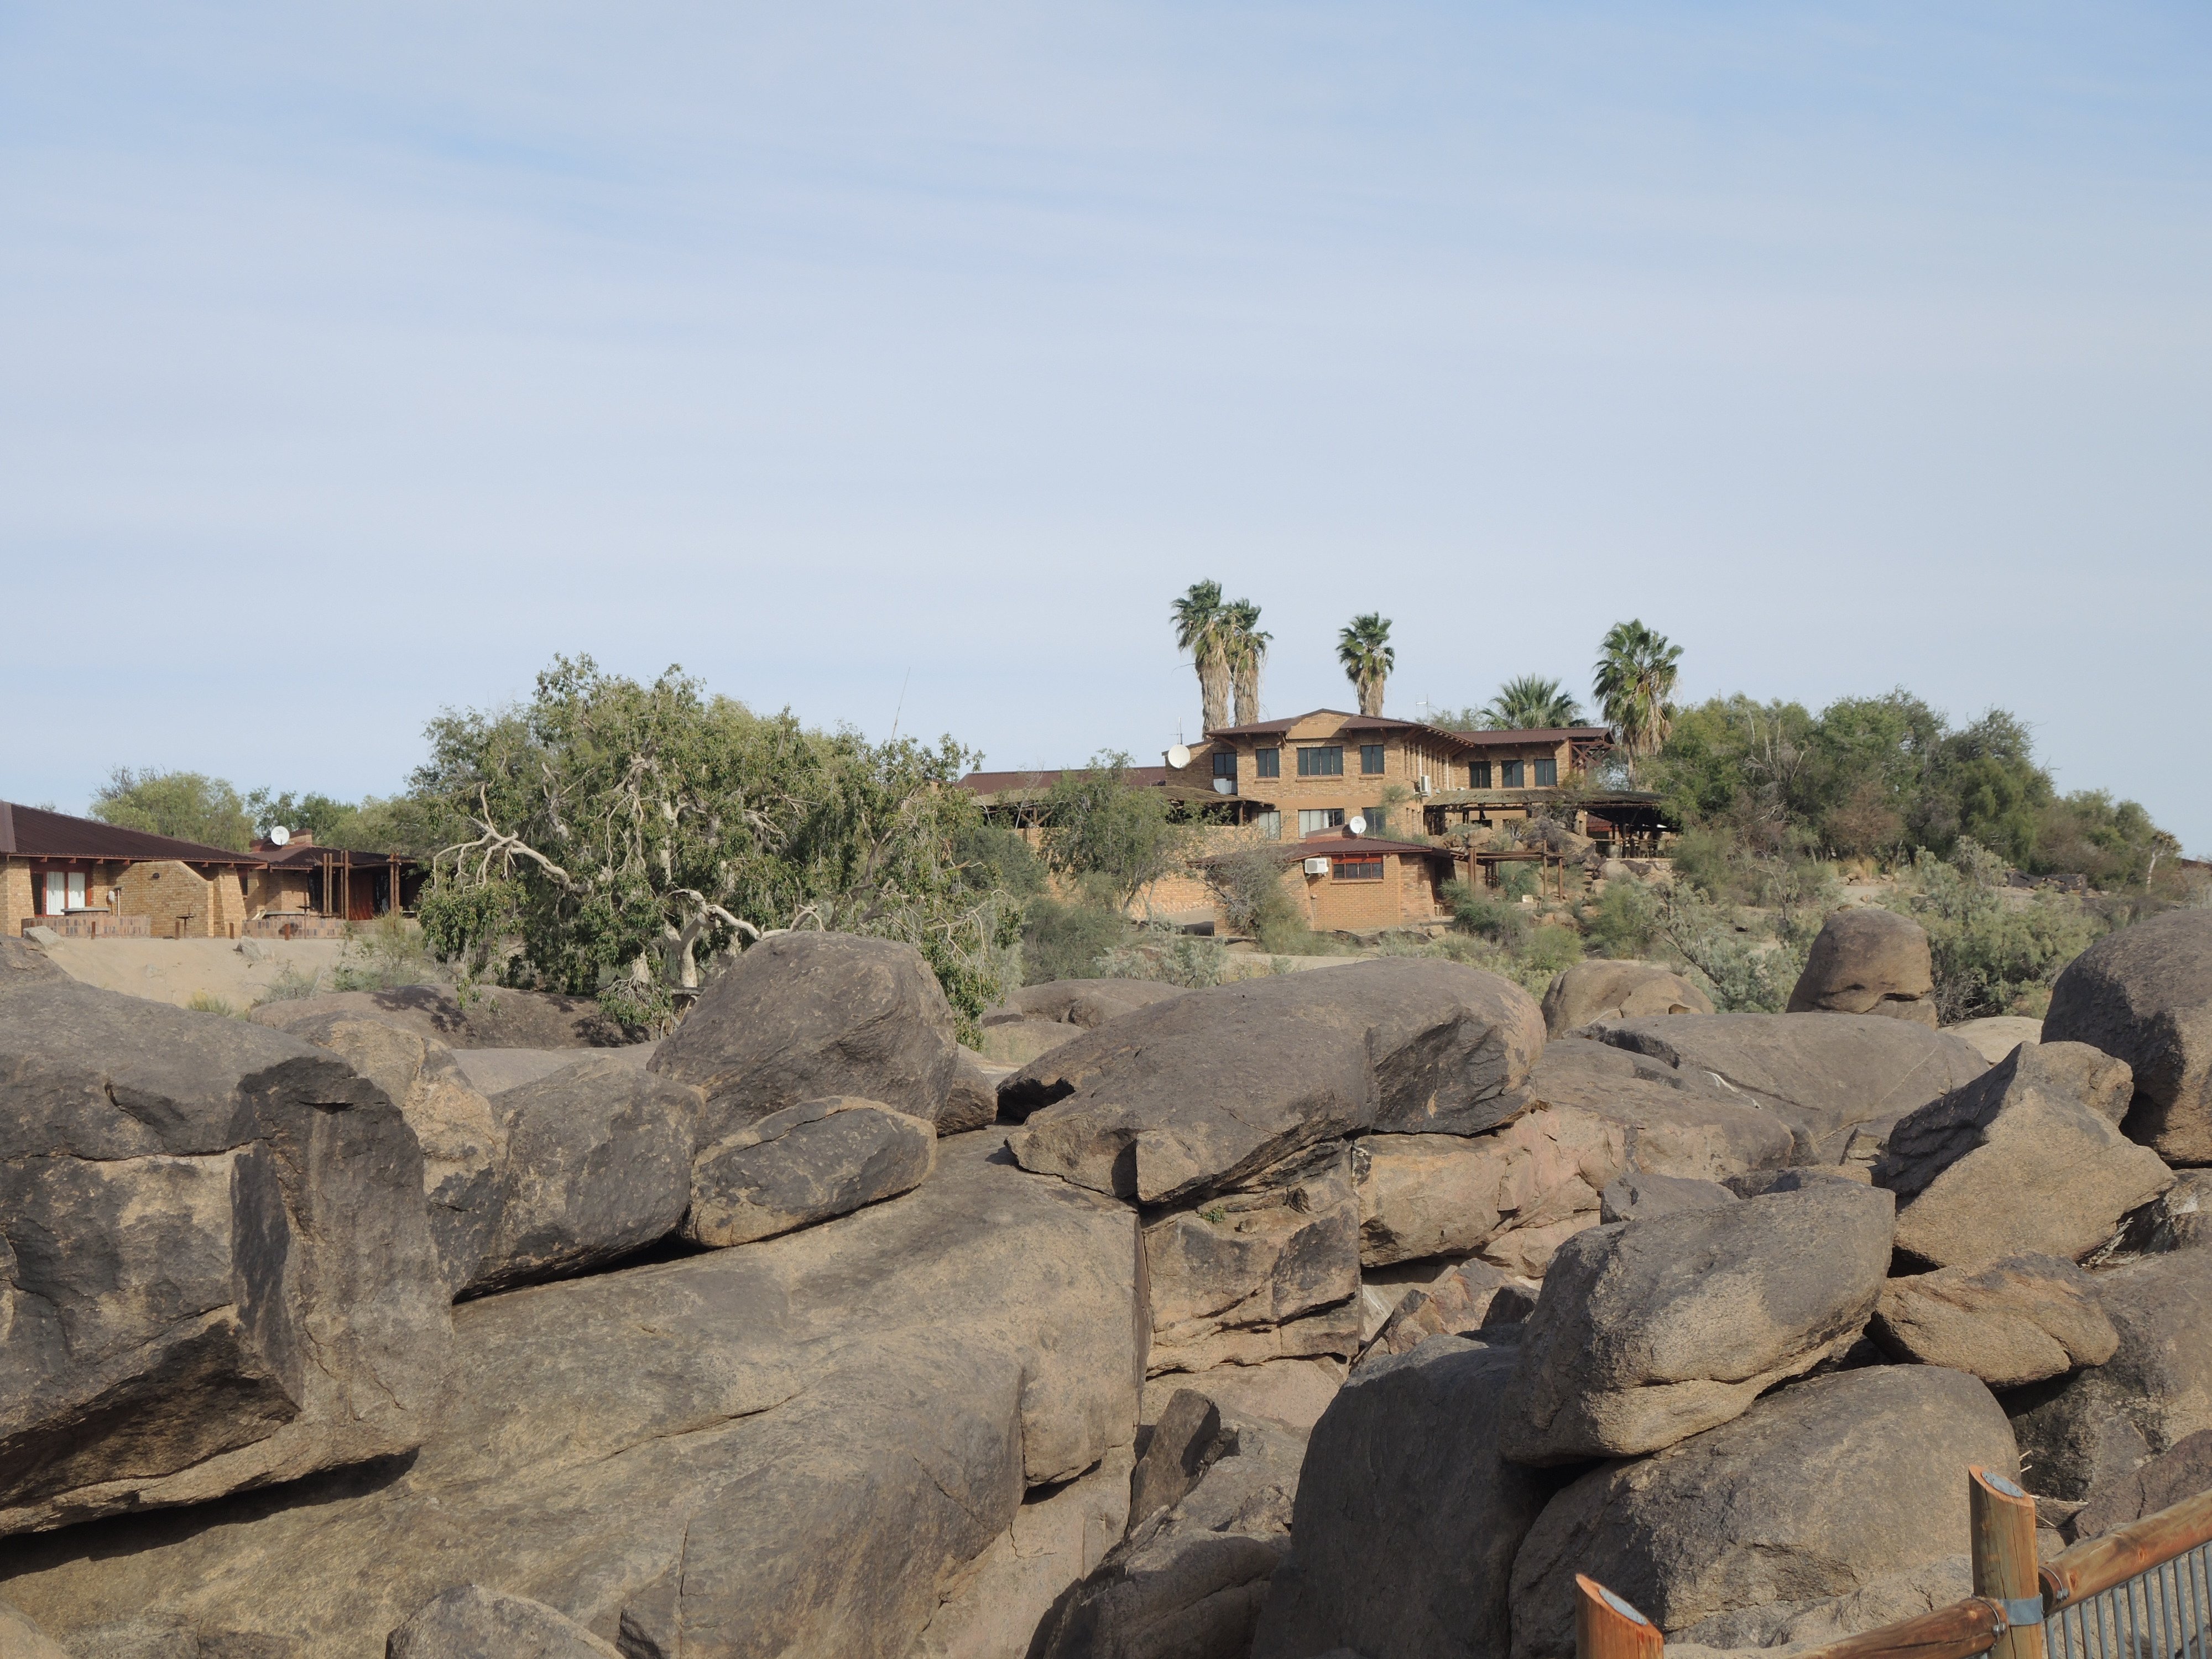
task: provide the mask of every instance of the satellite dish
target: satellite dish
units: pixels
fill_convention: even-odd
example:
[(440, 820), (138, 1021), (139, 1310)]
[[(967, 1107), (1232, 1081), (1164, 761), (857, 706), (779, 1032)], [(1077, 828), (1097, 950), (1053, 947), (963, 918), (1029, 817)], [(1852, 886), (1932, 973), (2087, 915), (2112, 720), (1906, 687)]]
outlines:
[(1346, 827), (1349, 834), (1355, 836), (1364, 834), (1367, 828), (1367, 823), (1363, 815), (1354, 815), (1347, 821)]
[(1165, 758), (1170, 767), (1177, 769), (1183, 769), (1190, 763), (1193, 753), (1188, 745), (1177, 744), (1166, 751)]
[(271, 844), (280, 848), (288, 844), (291, 837), (291, 833), (288, 828), (278, 824), (270, 830), (268, 839)]

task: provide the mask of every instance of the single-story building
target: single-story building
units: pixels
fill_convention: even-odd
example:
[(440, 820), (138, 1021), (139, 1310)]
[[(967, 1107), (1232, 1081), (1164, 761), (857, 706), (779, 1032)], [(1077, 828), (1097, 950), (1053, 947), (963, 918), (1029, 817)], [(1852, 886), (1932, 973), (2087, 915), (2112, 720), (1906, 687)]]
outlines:
[(249, 914), (246, 884), (264, 863), (258, 857), (0, 800), (0, 935), (20, 937), (27, 926), (44, 926), (63, 935), (87, 937), (236, 938)]
[[(1371, 933), (1444, 921), (1451, 915), (1442, 890), (1455, 876), (1457, 864), (1451, 848), (1351, 832), (1348, 828), (1328, 828), (1292, 842), (1258, 842), (1284, 864), (1283, 885), (1299, 905), (1310, 927), (1319, 932)], [(1201, 870), (1228, 853), (1198, 860)]]
[(316, 918), (342, 922), (368, 921), (395, 908), (411, 908), (429, 874), (422, 864), (391, 855), (316, 845), (311, 832), (299, 831), (283, 845), (257, 842), (253, 851), (265, 863), (249, 896), (258, 932), (268, 932), (283, 919)]

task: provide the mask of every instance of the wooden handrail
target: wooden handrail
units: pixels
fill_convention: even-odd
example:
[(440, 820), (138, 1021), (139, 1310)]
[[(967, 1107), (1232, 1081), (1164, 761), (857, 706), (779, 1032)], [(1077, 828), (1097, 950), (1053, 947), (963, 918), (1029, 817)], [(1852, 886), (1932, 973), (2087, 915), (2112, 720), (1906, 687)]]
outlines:
[(1990, 1659), (2045, 1659), (2043, 1605), (2038, 1575), (2035, 1501), (2009, 1477), (1978, 1466), (1969, 1467), (1972, 1574), (1976, 1596), (1996, 1603), (2008, 1622), (1990, 1649)]
[(2072, 1546), (2043, 1565), (2039, 1574), (2047, 1607), (2054, 1609), (2072, 1605), (2212, 1540), (2212, 1492), (2207, 1492), (2103, 1535)]
[(2001, 1610), (1995, 1603), (1978, 1595), (1895, 1624), (1842, 1639), (1796, 1656), (1794, 1659), (1969, 1659), (1987, 1651), (2008, 1626)]
[(1652, 1622), (1633, 1607), (1584, 1575), (1576, 1574), (1576, 1652), (1578, 1659), (1662, 1659), (1664, 1645), (1662, 1634)]

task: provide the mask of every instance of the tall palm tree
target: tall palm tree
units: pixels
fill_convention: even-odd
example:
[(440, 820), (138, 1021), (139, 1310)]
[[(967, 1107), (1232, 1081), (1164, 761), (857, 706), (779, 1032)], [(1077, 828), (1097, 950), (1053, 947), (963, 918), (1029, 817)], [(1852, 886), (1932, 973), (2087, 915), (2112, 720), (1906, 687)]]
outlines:
[(1496, 697), (1480, 712), (1483, 723), (1487, 729), (1522, 730), (1553, 730), (1580, 725), (1583, 715), (1577, 703), (1559, 681), (1531, 674), (1520, 677), (1503, 684)]
[(1601, 654), (1594, 667), (1594, 690), (1606, 719), (1628, 754), (1632, 777), (1638, 757), (1657, 752), (1670, 732), (1680, 648), (1637, 619), (1615, 624), (1601, 641)]
[(1200, 686), (1204, 729), (1210, 731), (1229, 724), (1230, 665), (1228, 653), (1228, 608), (1224, 605), (1219, 582), (1206, 580), (1194, 584), (1170, 606), (1178, 648), (1191, 654)]
[(1361, 714), (1379, 715), (1382, 711), (1386, 678), (1395, 666), (1395, 651), (1388, 643), (1391, 623), (1376, 612), (1356, 617), (1340, 634), (1337, 655), (1356, 690)]
[(1259, 694), (1260, 677), (1272, 635), (1257, 629), (1261, 610), (1248, 599), (1241, 599), (1227, 608), (1227, 652), (1234, 696), (1236, 723), (1240, 726), (1253, 724), (1261, 719)]

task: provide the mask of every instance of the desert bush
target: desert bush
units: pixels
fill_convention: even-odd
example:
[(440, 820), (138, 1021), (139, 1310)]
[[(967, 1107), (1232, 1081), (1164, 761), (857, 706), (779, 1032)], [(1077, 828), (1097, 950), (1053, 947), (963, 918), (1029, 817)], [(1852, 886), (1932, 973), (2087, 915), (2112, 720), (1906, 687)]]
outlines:
[(1161, 924), (1146, 924), (1133, 942), (1107, 950), (1097, 959), (1097, 976), (1158, 981), (1196, 989), (1218, 985), (1234, 976), (1228, 951), (1215, 940)]
[(1094, 757), (1089, 768), (1063, 771), (1042, 803), (1047, 824), (1043, 838), (1045, 859), (1052, 869), (1066, 877), (1104, 882), (1120, 904), (1127, 904), (1149, 884), (1183, 866), (1197, 832), (1159, 789), (1137, 786), (1130, 779), (1131, 757), (1111, 751)]
[(227, 1000), (205, 991), (194, 992), (185, 1006), (189, 1010), (227, 1017), (237, 1017), (238, 1010)]
[(974, 874), (976, 884), (997, 887), (1025, 900), (1043, 893), (1047, 887), (1046, 866), (1027, 841), (1017, 831), (996, 823), (977, 823), (962, 826), (951, 838), (954, 860)]
[(1297, 902), (1284, 888), (1285, 862), (1279, 851), (1257, 845), (1239, 848), (1214, 860), (1205, 867), (1206, 878), (1218, 902), (1221, 916), (1235, 932), (1255, 938), (1271, 925), (1278, 930), (1288, 924), (1303, 925)]
[(1929, 934), (1939, 1018), (1947, 1024), (1987, 1015), (2021, 1012), (2040, 1017), (2057, 974), (2105, 929), (2097, 917), (2075, 900), (2053, 893), (2038, 893), (2025, 904), (2009, 903), (1999, 886), (2003, 862), (1969, 838), (1960, 838), (1949, 861), (1923, 851), (1913, 861), (1911, 889), (1891, 906), (1920, 922)]
[(427, 948), (421, 930), (398, 913), (388, 912), (368, 925), (349, 927), (339, 959), (331, 973), (331, 988), (338, 992), (385, 990), (404, 986), (441, 983), (444, 979)]
[(1020, 927), (1020, 981), (1035, 985), (1059, 979), (1100, 976), (1097, 964), (1103, 955), (1128, 943), (1132, 927), (1118, 912), (1101, 905), (1039, 897), (1028, 903)]
[(296, 963), (288, 959), (281, 964), (276, 974), (261, 994), (256, 1005), (305, 999), (319, 994), (320, 977), (319, 973), (302, 972)]
[(1662, 904), (1660, 896), (1643, 883), (1623, 879), (1610, 882), (1583, 927), (1589, 949), (1600, 957), (1619, 959), (1637, 959), (1647, 957), (1663, 938)]
[(1530, 924), (1521, 906), (1503, 901), (1489, 890), (1455, 880), (1441, 890), (1457, 927), (1467, 933), (1508, 949), (1526, 939)]
[(1720, 1012), (1782, 1012), (1803, 968), (1809, 939), (1801, 946), (1775, 939), (1745, 921), (1733, 905), (1717, 904), (1693, 888), (1680, 884), (1664, 894), (1661, 913), (1662, 934), (1671, 955), (1705, 986)]
[(1547, 987), (1551, 977), (1585, 957), (1582, 935), (1572, 927), (1549, 924), (1533, 927), (1525, 944), (1516, 954), (1522, 967), (1531, 975), (1539, 976)]

